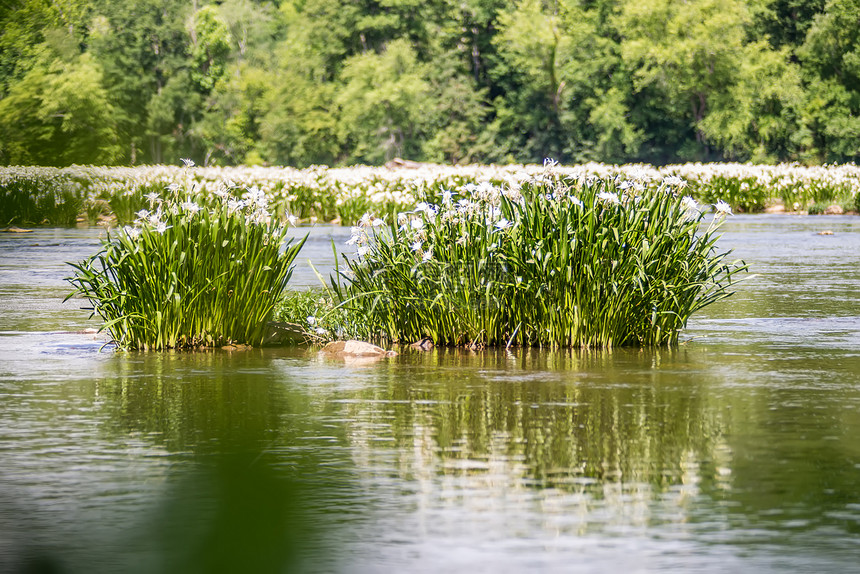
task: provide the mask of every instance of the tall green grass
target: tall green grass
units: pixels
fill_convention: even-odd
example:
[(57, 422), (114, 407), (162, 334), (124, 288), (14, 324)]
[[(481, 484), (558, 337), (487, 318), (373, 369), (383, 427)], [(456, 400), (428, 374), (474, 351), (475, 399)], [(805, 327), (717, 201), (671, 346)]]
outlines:
[(737, 274), (747, 268), (742, 262), (729, 264), (715, 246), (718, 227), (729, 206), (722, 203), (707, 226), (696, 201), (679, 193), (682, 181), (669, 177), (659, 188), (595, 178), (572, 179), (549, 174), (526, 181), (521, 187), (500, 188), (487, 183), (462, 187), (458, 194), (445, 193), (439, 205), (422, 204), (385, 226), (369, 218), (353, 230), (351, 242), (358, 245), (357, 257), (346, 260), (346, 268), (332, 283), (340, 303), (364, 314), (367, 333), (387, 341), (409, 342), (429, 336), (437, 345), (576, 347), (649, 346), (674, 345), (692, 313), (728, 295)]
[(150, 197), (150, 207), (139, 212), (134, 226), (121, 228), (110, 233), (100, 252), (73, 266), (75, 274), (67, 280), (76, 288), (69, 296), (80, 295), (92, 302), (93, 312), (105, 320), (104, 327), (119, 348), (152, 350), (234, 344), (262, 345), (277, 301), (291, 277), (294, 260), (306, 238), (295, 242), (287, 239), (287, 227), (269, 216), (265, 195), (252, 191), (239, 200), (226, 190), (213, 197), (178, 187), (169, 198)]

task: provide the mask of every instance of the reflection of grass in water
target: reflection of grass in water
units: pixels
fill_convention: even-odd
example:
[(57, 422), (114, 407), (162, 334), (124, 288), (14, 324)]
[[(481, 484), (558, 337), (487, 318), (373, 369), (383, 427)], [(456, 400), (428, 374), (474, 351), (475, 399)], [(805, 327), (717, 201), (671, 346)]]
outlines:
[(315, 495), (313, 484), (299, 480), (290, 473), (278, 471), (272, 463), (271, 457), (254, 458), (253, 451), (244, 454), (211, 456), (196, 469), (179, 477), (161, 504), (147, 541), (153, 548), (150, 572), (271, 572), (302, 571), (302, 561), (312, 549), (322, 553), (329, 533), (320, 528), (308, 504), (309, 496)]
[[(723, 431), (726, 423), (695, 376), (684, 374), (684, 351), (641, 352), (632, 350), (547, 352), (538, 351), (459, 353), (444, 350), (402, 359), (416, 362), (415, 374), (405, 386), (395, 373), (386, 386), (359, 391), (363, 399), (349, 404), (347, 419), (355, 421), (350, 435), (356, 444), (386, 444), (370, 440), (366, 434), (389, 435), (395, 448), (413, 450), (417, 440), (423, 452), (433, 452), (433, 457), (402, 464), (407, 475), (422, 474), (421, 464), (433, 465), (435, 472), (447, 474), (488, 473), (487, 465), (499, 465), (525, 482), (536, 485), (588, 491), (600, 496), (605, 484), (649, 484), (658, 492), (687, 481), (693, 471), (697, 481), (714, 484), (724, 480), (717, 468), (728, 458)], [(390, 428), (365, 427), (364, 421), (390, 420)], [(708, 461), (700, 468), (693, 468), (689, 460)]]
[[(151, 513), (128, 518), (136, 533), (127, 542), (127, 553), (114, 562), (124, 563), (124, 572), (279, 572), (335, 570), (341, 555), (330, 551), (355, 539), (355, 527), (365, 518), (349, 454), (338, 448), (308, 448), (307, 438), (326, 436), (345, 444), (344, 430), (327, 423), (330, 407), (315, 405), (308, 396), (292, 389), (288, 380), (273, 380), (267, 353), (258, 349), (239, 354), (220, 352), (174, 353), (129, 353), (107, 363), (97, 386), (100, 410), (104, 417), (102, 431), (111, 442), (122, 442), (130, 437), (147, 442), (146, 452), (166, 450), (172, 462), (163, 496), (156, 501)], [(93, 547), (91, 554), (101, 560), (103, 551)]]

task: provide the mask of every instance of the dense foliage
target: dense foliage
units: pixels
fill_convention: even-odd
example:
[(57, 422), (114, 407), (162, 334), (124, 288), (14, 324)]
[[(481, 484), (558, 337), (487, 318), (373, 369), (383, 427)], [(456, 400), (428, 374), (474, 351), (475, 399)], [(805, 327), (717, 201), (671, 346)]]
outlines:
[(675, 344), (689, 317), (701, 308), (724, 297), (744, 264), (727, 264), (715, 248), (719, 224), (730, 208), (719, 201), (709, 226), (700, 225), (704, 216), (696, 201), (680, 193), (684, 181), (672, 175), (657, 186), (597, 178), (571, 179), (548, 171), (515, 186), (467, 185), (455, 192), (445, 192), (438, 204), (419, 203), (412, 212), (402, 213), (390, 225), (369, 216), (353, 229), (352, 243), (358, 245), (356, 256), (346, 260), (347, 269), (331, 284), (342, 307), (362, 316), (361, 336), (408, 343), (427, 337), (439, 345), (572, 347), (655, 346)]
[(215, 197), (207, 197), (186, 188), (176, 188), (164, 199), (154, 194), (149, 197), (150, 208), (139, 211), (135, 225), (112, 231), (100, 252), (73, 266), (76, 272), (69, 280), (76, 289), (70, 296), (78, 294), (89, 300), (116, 345), (121, 348), (158, 350), (234, 343), (260, 345), (266, 338), (267, 321), (271, 319), (277, 302), (291, 277), (294, 259), (305, 241), (286, 240), (287, 228), (271, 218), (264, 193), (250, 189), (241, 200), (225, 189)]
[(550, 156), (565, 163), (586, 161), (665, 163), (675, 161), (710, 160), (832, 162), (856, 161), (860, 153), (860, 0), (390, 0), (226, 0), (209, 4), (179, 0), (15, 0), (0, 10), (0, 163), (52, 165), (161, 163), (188, 156), (201, 164), (379, 164), (396, 156), (435, 162), (534, 162)]
[[(217, 194), (225, 185), (259, 189), (263, 193), (274, 216), (284, 220), (290, 217), (307, 222), (326, 221), (347, 225), (356, 223), (367, 211), (390, 222), (398, 212), (413, 208), (419, 201), (436, 201), (446, 190), (487, 181), (497, 185), (515, 186), (543, 171), (542, 165), (470, 165), (462, 166), (422, 165), (418, 168), (396, 169), (367, 167), (327, 168), (317, 166), (303, 170), (259, 166), (188, 168), (170, 166), (112, 167), (76, 166), (65, 168), (35, 167), (0, 167), (0, 225), (19, 224), (73, 225), (83, 217), (93, 223), (102, 218), (115, 216), (119, 224), (131, 223), (139, 210), (148, 206), (148, 195), (161, 193), (173, 186), (196, 187), (202, 194)], [(630, 179), (644, 186), (656, 186), (666, 176), (680, 176), (688, 186), (687, 194), (704, 203), (726, 202), (734, 209), (746, 212), (762, 211), (766, 206), (782, 203), (787, 211), (802, 211), (837, 204), (844, 210), (860, 210), (860, 168), (854, 164), (806, 167), (797, 165), (701, 164), (666, 165), (659, 169), (642, 164), (612, 165), (593, 163), (570, 166), (555, 166), (556, 172), (574, 178), (611, 178), (619, 184)]]

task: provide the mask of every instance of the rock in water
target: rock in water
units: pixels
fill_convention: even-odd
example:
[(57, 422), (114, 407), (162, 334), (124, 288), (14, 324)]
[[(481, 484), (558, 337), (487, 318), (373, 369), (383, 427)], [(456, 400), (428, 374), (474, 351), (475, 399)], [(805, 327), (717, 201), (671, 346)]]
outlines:
[(365, 357), (369, 358), (380, 357), (390, 357), (398, 355), (395, 351), (387, 351), (375, 345), (365, 342), (353, 340), (335, 341), (328, 344), (324, 347), (321, 352), (326, 355), (339, 358), (348, 358)]
[(433, 349), (434, 345), (433, 341), (429, 338), (424, 337), (420, 340), (413, 343), (409, 346), (417, 350), (424, 351), (429, 351)]

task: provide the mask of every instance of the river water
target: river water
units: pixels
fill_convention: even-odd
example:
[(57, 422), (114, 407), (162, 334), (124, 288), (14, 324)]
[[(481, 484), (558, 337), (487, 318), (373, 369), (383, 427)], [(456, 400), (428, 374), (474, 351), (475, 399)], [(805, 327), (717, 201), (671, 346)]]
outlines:
[[(568, 352), (509, 351), (407, 353), (369, 365), (330, 362), (302, 349), (256, 349), (246, 352), (118, 353), (103, 349), (99, 335), (74, 332), (97, 326), (77, 299), (65, 304), (67, 265), (97, 250), (98, 230), (41, 229), (29, 234), (0, 234), (0, 572), (441, 572), (860, 571), (860, 218), (762, 215), (731, 217), (719, 245), (748, 262), (756, 276), (741, 284), (733, 297), (706, 309), (693, 319), (679, 349), (650, 351)], [(307, 258), (326, 276), (332, 264), (331, 239), (342, 245), (349, 230), (317, 227), (300, 258), (293, 285), (317, 284)]]

